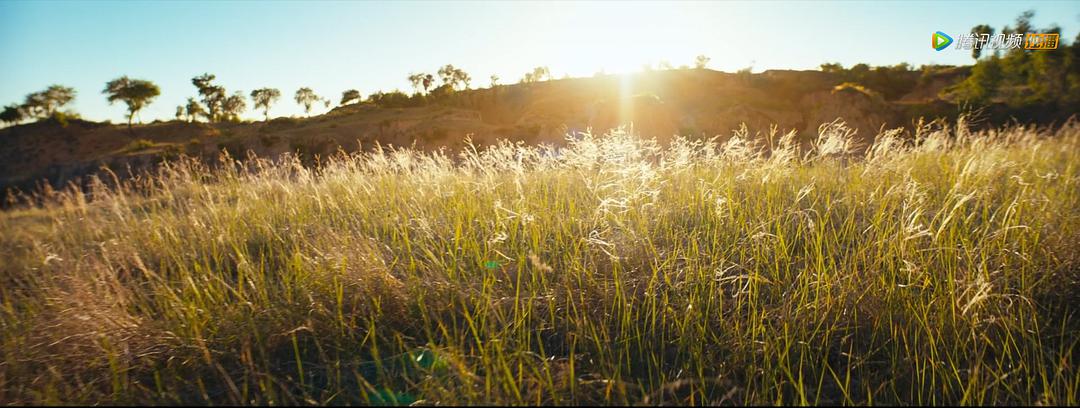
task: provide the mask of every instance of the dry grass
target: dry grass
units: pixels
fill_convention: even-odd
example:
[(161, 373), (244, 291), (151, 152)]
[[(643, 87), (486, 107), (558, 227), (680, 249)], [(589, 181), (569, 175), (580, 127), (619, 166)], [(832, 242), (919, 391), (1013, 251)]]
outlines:
[(213, 171), (194, 161), (177, 161), (151, 175), (119, 185), (41, 193), (40, 204), (0, 212), (0, 403), (310, 404), (457, 403), (562, 404), (605, 403), (1077, 404), (1080, 272), (1080, 125), (1072, 121), (1055, 131), (1020, 126), (972, 134), (962, 125), (931, 124), (909, 135), (887, 130), (869, 147), (856, 146), (842, 123), (826, 124), (813, 147), (799, 148), (792, 135), (771, 135), (761, 143), (741, 132), (723, 144), (679, 139), (666, 148), (619, 131), (600, 137), (578, 135), (562, 150), (510, 144), (469, 150), (457, 158), (400, 149), (334, 157), (316, 171), (294, 161), (243, 160)]

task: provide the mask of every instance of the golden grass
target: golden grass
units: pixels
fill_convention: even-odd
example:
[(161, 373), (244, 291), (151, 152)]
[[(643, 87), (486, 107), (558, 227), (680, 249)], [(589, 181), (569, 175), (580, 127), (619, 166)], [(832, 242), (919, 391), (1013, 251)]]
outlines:
[(789, 135), (771, 135), (759, 143), (741, 131), (724, 143), (678, 139), (666, 148), (618, 130), (602, 137), (575, 135), (564, 150), (506, 143), (453, 156), (396, 149), (332, 157), (316, 170), (291, 159), (234, 161), (213, 170), (191, 159), (170, 163), (151, 175), (119, 183), (41, 193), (29, 204), (0, 213), (0, 403), (401, 404), (753, 403), (758, 404), (1077, 404), (1080, 265), (1080, 124), (1071, 122), (1056, 130), (1015, 127), (972, 133), (961, 125), (925, 125), (910, 135), (888, 130), (863, 149), (841, 123), (826, 124), (818, 141), (804, 150)]

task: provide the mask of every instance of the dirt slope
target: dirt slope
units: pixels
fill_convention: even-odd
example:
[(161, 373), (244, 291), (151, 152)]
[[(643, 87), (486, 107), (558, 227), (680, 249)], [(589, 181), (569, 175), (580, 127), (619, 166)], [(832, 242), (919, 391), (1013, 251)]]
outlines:
[(744, 122), (751, 131), (766, 131), (773, 123), (783, 130), (796, 129), (804, 140), (813, 137), (819, 124), (841, 118), (865, 137), (870, 137), (882, 126), (892, 127), (910, 124), (914, 114), (933, 116), (955, 114), (955, 107), (935, 97), (947, 85), (963, 79), (965, 72), (924, 81), (896, 101), (885, 101), (878, 93), (836, 87), (842, 81), (834, 74), (817, 71), (767, 71), (760, 74), (742, 75), (695, 69), (658, 71), (626, 76), (609, 76), (557, 80), (459, 92), (427, 106), (410, 108), (384, 108), (365, 103), (340, 107), (324, 115), (308, 118), (278, 118), (269, 122), (205, 124), (175, 121), (138, 125), (133, 128), (74, 120), (65, 126), (52, 120), (0, 129), (0, 189), (11, 187), (27, 188), (45, 177), (57, 184), (107, 164), (115, 168), (136, 167), (157, 161), (162, 155), (190, 154), (212, 156), (223, 148), (233, 152), (249, 151), (268, 156), (290, 151), (313, 155), (372, 147), (376, 144), (425, 148), (460, 148), (468, 136), (481, 145), (502, 138), (536, 143), (560, 143), (568, 132), (591, 130), (597, 133), (624, 123), (632, 123), (637, 133), (666, 140), (676, 134), (695, 137), (727, 137)]

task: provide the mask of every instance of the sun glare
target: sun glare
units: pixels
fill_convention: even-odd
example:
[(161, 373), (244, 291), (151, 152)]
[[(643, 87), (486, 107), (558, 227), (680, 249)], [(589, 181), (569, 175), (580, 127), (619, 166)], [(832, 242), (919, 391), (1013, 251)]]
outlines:
[(634, 91), (634, 84), (636, 75), (625, 73), (620, 75), (619, 79), (620, 83), (619, 90), (620, 94), (619, 103), (619, 115), (618, 119), (620, 124), (630, 124), (633, 115), (632, 98)]

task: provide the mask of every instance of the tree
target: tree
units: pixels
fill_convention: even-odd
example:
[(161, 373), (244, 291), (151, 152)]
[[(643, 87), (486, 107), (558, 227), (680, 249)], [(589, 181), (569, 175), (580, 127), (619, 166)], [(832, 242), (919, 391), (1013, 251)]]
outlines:
[(4, 107), (3, 111), (0, 114), (0, 121), (12, 125), (17, 124), (22, 121), (25, 117), (25, 112), (20, 106), (15, 104), (11, 104)]
[(492, 74), (490, 77), (490, 81), (491, 85), (492, 88), (496, 87), (499, 79), (500, 78), (496, 75)]
[(221, 116), (223, 104), (227, 98), (227, 94), (225, 88), (212, 83), (216, 76), (212, 74), (205, 73), (192, 79), (193, 85), (197, 88), (199, 93), (206, 108), (203, 113), (207, 118), (209, 122), (214, 122)]
[[(361, 99), (361, 95), (359, 91), (354, 89), (350, 89), (343, 92), (340, 104), (343, 105), (354, 101), (359, 102)], [(419, 82), (414, 83), (414, 87), (418, 87)]]
[(381, 108), (399, 108), (421, 106), (424, 102), (424, 98), (410, 97), (404, 93), (397, 90), (389, 92), (377, 91), (369, 96), (367, 101)]
[(208, 116), (207, 112), (199, 102), (193, 98), (189, 97), (185, 106), (186, 114), (189, 122), (197, 121), (199, 116)]
[(545, 80), (550, 80), (551, 78), (550, 69), (546, 66), (534, 68), (533, 72), (535, 77), (537, 81)]
[(184, 106), (179, 104), (176, 108), (175, 116), (176, 120), (184, 120), (185, 112)]
[(708, 63), (708, 62), (712, 59), (704, 55), (698, 55), (695, 59), (695, 68), (700, 69), (705, 69)]
[[(408, 76), (409, 82), (416, 91), (416, 92), (420, 92), (422, 84), (424, 80), (425, 74), (421, 73), (413, 73)], [(426, 91), (427, 86), (424, 86), (424, 91)]]
[[(972, 28), (972, 33), (978, 36), (986, 35), (988, 38), (993, 37), (995, 29), (990, 26), (985, 24), (981, 24)], [(987, 44), (984, 44), (977, 42), (972, 50), (972, 54), (973, 58), (977, 60), (981, 56), (982, 48)]]
[(307, 115), (310, 116), (311, 105), (321, 99), (311, 88), (304, 87), (297, 90), (294, 97), (297, 103), (303, 106)]
[(28, 117), (37, 118), (45, 117), (49, 116), (45, 113), (47, 104), (44, 92), (35, 92), (25, 96), (24, 101), (20, 106), (20, 107)]
[(327, 98), (322, 100), (325, 108), (329, 109), (332, 103), (333, 102), (329, 99)]
[(533, 69), (533, 71), (525, 74), (521, 81), (523, 83), (527, 83), (538, 82), (544, 80), (544, 78), (550, 79), (550, 71), (548, 67), (544, 66), (540, 66)]
[(254, 103), (254, 109), (264, 109), (264, 120), (268, 120), (268, 112), (272, 104), (274, 104), (280, 97), (280, 91), (275, 88), (260, 88), (252, 91), (250, 95)]
[(456, 72), (456, 68), (452, 64), (448, 64), (437, 71), (437, 72), (441, 80), (444, 85), (449, 85), (453, 88), (455, 86), (457, 81)]
[(431, 74), (424, 74), (424, 75), (421, 82), (425, 93), (434, 85), (434, 76)]
[(1068, 51), (1067, 59), (1069, 62), (1066, 77), (1066, 89), (1064, 102), (1068, 104), (1072, 104), (1074, 111), (1080, 110), (1080, 33), (1078, 33)]
[[(1056, 49), (1032, 52), (1028, 55), (1025, 84), (1030, 92), (1021, 102), (1025, 104), (1034, 103), (1038, 104), (1051, 105), (1067, 100), (1068, 78), (1070, 70), (1075, 71), (1077, 62), (1070, 54), (1076, 43), (1068, 48), (1061, 45)], [(1037, 31), (1046, 34), (1056, 34), (1061, 37), (1061, 28), (1053, 24), (1048, 28)]]
[(995, 54), (990, 57), (979, 62), (972, 68), (970, 76), (956, 86), (957, 90), (957, 95), (962, 100), (978, 104), (988, 103), (992, 97), (996, 95), (997, 89), (1003, 78), (1003, 74), (1000, 60)]
[(433, 100), (437, 100), (448, 96), (452, 94), (454, 90), (451, 84), (443, 84), (436, 87), (430, 91), (429, 96)]
[(52, 85), (43, 91), (32, 93), (26, 96), (22, 109), (25, 114), (34, 117), (50, 117), (54, 115), (58, 109), (71, 102), (75, 97), (76, 93), (73, 88), (57, 85)]
[(820, 70), (824, 72), (835, 73), (843, 73), (845, 68), (839, 63), (824, 63), (820, 65)]
[(160, 90), (158, 86), (152, 82), (146, 80), (132, 79), (125, 76), (107, 82), (105, 89), (101, 93), (108, 95), (108, 100), (110, 105), (118, 101), (124, 102), (128, 108), (128, 112), (127, 116), (129, 130), (132, 125), (132, 121), (136, 114), (146, 106), (152, 103), (153, 99), (160, 95)]
[(1027, 10), (1020, 14), (1015, 21), (1015, 27), (1011, 31), (1007, 25), (1003, 32), (1007, 34), (1014, 33), (1025, 34), (1033, 31), (1033, 27), (1031, 21), (1035, 14), (1034, 10)]
[(438, 70), (437, 72), (444, 86), (445, 85), (449, 85), (448, 89), (452, 90), (457, 89), (459, 84), (464, 85), (464, 89), (468, 89), (472, 78), (464, 71), (455, 67), (451, 64), (448, 64)]
[(469, 74), (464, 71), (460, 69), (455, 69), (453, 74), (455, 83), (460, 83), (464, 85), (464, 89), (469, 89), (471, 78)]
[(242, 91), (236, 91), (234, 94), (224, 99), (222, 103), (222, 119), (230, 121), (238, 121), (240, 114), (246, 110), (246, 100)]

